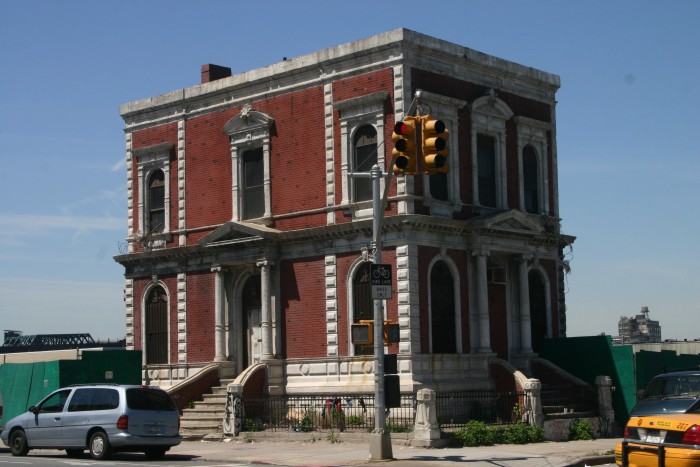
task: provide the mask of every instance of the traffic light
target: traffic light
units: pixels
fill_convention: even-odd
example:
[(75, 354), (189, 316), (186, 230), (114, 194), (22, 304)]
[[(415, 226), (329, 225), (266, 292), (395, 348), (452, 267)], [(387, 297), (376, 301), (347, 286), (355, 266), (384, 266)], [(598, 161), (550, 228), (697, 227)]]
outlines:
[(415, 129), (416, 124), (415, 117), (406, 116), (403, 121), (400, 121), (395, 124), (392, 136), (394, 142), (394, 146), (392, 153), (394, 161), (393, 172), (397, 175), (411, 175), (417, 172), (416, 140)]
[(449, 165), (446, 158), (449, 154), (449, 150), (447, 146), (449, 133), (443, 121), (432, 118), (430, 115), (421, 117), (422, 125), (421, 142), (424, 166), (422, 167), (426, 173), (431, 174), (441, 172), (446, 174), (449, 170)]
[(374, 329), (372, 320), (360, 320), (359, 323), (353, 323), (351, 326), (351, 340), (353, 344), (363, 346), (373, 346), (373, 337)]

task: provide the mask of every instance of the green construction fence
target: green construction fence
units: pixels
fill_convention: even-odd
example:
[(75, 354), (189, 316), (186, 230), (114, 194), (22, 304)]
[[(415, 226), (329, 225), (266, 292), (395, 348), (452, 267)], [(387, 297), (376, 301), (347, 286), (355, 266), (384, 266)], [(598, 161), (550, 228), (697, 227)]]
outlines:
[(57, 360), (27, 363), (7, 363), (0, 365), (0, 392), (3, 404), (2, 426), (13, 417), (22, 413), (53, 391), (59, 388), (75, 384), (107, 383), (118, 384), (141, 384), (141, 351), (125, 350), (111, 350), (107, 351), (83, 351), (79, 360)]

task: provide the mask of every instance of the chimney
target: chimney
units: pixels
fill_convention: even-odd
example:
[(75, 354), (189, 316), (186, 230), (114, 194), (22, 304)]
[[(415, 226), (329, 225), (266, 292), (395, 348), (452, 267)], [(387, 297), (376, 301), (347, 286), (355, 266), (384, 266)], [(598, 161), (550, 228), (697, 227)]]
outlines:
[(212, 64), (205, 64), (201, 66), (201, 84), (207, 83), (213, 81), (231, 76), (231, 68)]

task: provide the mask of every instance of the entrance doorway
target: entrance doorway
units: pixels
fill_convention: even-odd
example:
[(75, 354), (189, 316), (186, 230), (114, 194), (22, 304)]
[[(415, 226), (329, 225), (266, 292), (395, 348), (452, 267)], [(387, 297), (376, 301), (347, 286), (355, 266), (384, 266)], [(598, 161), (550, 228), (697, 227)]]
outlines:
[(242, 328), (243, 350), (242, 361), (246, 367), (261, 361), (262, 350), (261, 314), (260, 279), (259, 274), (248, 278), (244, 286), (242, 293)]

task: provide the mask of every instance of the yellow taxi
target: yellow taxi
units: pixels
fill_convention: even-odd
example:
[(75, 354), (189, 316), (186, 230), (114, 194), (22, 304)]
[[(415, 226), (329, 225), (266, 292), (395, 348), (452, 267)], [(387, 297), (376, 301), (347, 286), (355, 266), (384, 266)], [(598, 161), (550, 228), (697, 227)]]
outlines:
[(616, 446), (615, 453), (616, 464), (623, 467), (700, 467), (700, 406), (696, 406), (692, 413), (648, 415), (630, 418), (626, 426), (623, 441)]

